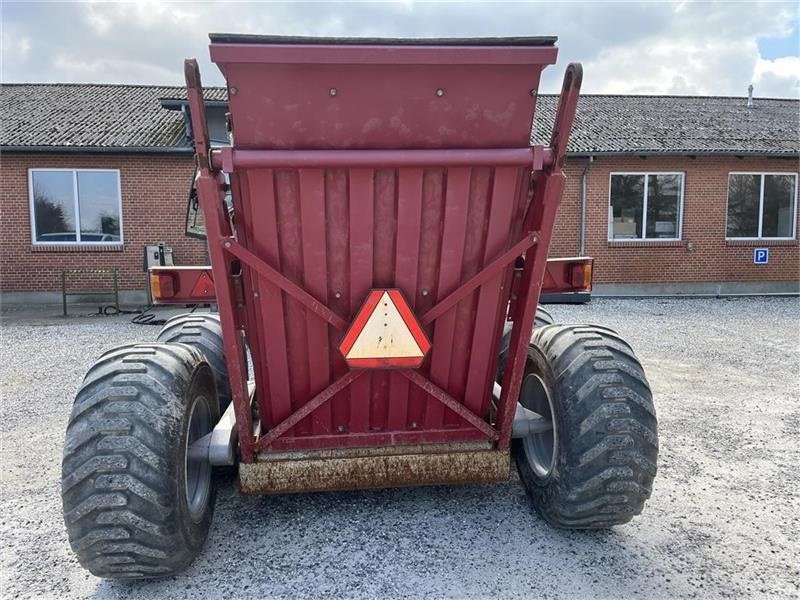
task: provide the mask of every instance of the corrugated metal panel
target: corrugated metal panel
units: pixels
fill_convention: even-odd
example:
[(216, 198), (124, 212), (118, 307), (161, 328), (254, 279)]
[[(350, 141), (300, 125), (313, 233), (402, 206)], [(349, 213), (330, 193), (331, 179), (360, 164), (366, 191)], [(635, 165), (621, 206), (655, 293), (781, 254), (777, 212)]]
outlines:
[[(287, 170), (253, 169), (238, 173), (237, 187), (241, 184), (241, 223), (255, 224), (243, 233), (247, 244), (270, 264), (350, 321), (371, 288), (398, 287), (419, 316), (507, 248), (527, 197), (523, 168), (434, 168), (389, 169), (313, 169)], [(271, 285), (245, 271), (247, 293), (258, 293), (258, 302), (249, 307), (248, 320), (264, 330), (254, 351), (257, 389), (269, 391), (258, 396), (264, 431), (281, 421), (348, 370), (337, 348), (343, 335)], [(475, 429), (405, 378), (391, 371), (375, 371), (363, 376), (294, 428), (275, 448), (306, 439), (306, 447), (332, 446), (337, 442), (310, 440), (314, 436), (341, 436), (341, 443), (354, 444), (351, 434), (431, 431), (432, 435), (450, 429), (449, 439), (475, 439)], [(500, 274), (425, 329), (434, 345), (420, 372), (479, 415), (487, 414), (500, 329), (510, 290), (501, 288), (504, 277)]]

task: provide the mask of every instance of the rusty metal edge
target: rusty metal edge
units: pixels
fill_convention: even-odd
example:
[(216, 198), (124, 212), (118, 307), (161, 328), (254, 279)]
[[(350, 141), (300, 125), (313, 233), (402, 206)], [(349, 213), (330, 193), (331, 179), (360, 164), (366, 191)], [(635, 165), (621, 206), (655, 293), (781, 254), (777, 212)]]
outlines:
[(430, 453), (394, 454), (275, 460), (239, 464), (239, 484), (241, 493), (248, 495), (353, 490), (435, 485), (481, 484), (508, 481), (510, 466), (510, 454), (508, 450), (472, 450)]
[(494, 447), (493, 441), (481, 441), (417, 444), (374, 447), (350, 447), (278, 452), (260, 452), (257, 456), (257, 461), (323, 459), (330, 458), (350, 458), (372, 456), (415, 454), (450, 453), (470, 451), (489, 450)]

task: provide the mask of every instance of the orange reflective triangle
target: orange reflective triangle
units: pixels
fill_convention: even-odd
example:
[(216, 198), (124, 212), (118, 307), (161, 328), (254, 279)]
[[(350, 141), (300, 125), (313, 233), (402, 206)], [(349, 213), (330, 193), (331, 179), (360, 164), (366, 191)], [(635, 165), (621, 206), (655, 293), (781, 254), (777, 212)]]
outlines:
[(399, 289), (379, 289), (371, 291), (341, 343), (339, 349), (350, 367), (367, 368), (411, 368), (420, 366), (430, 348), (430, 343)]

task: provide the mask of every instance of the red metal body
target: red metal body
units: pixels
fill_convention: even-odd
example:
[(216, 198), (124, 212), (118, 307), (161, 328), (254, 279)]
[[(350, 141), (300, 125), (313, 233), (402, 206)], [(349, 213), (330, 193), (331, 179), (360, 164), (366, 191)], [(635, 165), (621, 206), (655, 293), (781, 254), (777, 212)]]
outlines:
[[(244, 464), (274, 452), (412, 444), (434, 444), (483, 441), (500, 450), (508, 449), (527, 347), (545, 274), (547, 252), (564, 179), (561, 165), (577, 102), (581, 67), (569, 66), (550, 146), (528, 146), (540, 72), (557, 57), (553, 39), (487, 43), (284, 43), (275, 39), (212, 38), (211, 55), (227, 79), (234, 143), (232, 149), (209, 150), (199, 76), (195, 61), (187, 61), (186, 70), (191, 118), (199, 161), (198, 196), (204, 215)], [(432, 345), (417, 369), (357, 369), (348, 366), (338, 348), (359, 309), (374, 288), (400, 289)], [(502, 395), (498, 406), (490, 406), (504, 319), (514, 320)], [(252, 423), (241, 348), (246, 342), (252, 354), (260, 423)], [(236, 226), (233, 231), (225, 205), (223, 170), (229, 174)], [(551, 279), (558, 287), (578, 276), (560, 263)], [(514, 278), (515, 263), (525, 255), (520, 277)], [(508, 313), (513, 280), (516, 302)]]

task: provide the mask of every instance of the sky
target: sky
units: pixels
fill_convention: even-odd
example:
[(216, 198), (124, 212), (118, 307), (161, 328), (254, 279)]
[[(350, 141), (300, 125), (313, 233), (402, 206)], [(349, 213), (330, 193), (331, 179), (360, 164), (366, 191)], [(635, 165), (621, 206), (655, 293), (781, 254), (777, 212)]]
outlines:
[(126, 3), (96, 2), (18, 2), (0, 0), (2, 35), (0, 78), (4, 83), (37, 82), (124, 83), (182, 85), (182, 59), (198, 57), (205, 85), (225, 85), (222, 76), (208, 58), (208, 32), (335, 36), (442, 37), (540, 35), (558, 35), (559, 62), (545, 71), (541, 91), (558, 92), (566, 63), (579, 60), (584, 66), (583, 93), (709, 95), (745, 96), (752, 82), (757, 97), (800, 97), (800, 15), (797, 2), (571, 2), (549, 3), (523, 2), (236, 2), (148, 2)]

